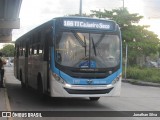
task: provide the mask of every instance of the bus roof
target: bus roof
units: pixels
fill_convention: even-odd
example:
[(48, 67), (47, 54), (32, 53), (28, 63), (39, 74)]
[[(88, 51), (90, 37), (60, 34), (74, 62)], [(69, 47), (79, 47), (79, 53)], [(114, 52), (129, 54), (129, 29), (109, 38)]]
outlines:
[(36, 32), (42, 28), (44, 28), (54, 23), (52, 22), (55, 21), (57, 22), (55, 23), (59, 25), (58, 26), (62, 29), (69, 29), (67, 28), (75, 29), (79, 28), (80, 29), (91, 29), (100, 30), (115, 31), (116, 27), (118, 26), (115, 21), (99, 18), (82, 17), (76, 16), (66, 16), (64, 17), (57, 17), (52, 19), (47, 22), (46, 22), (35, 28), (23, 35), (19, 38), (16, 41), (26, 36), (27, 36), (33, 32)]
[(110, 21), (115, 22), (115, 21), (103, 18), (94, 18), (90, 17), (78, 16), (65, 16), (61, 17), (56, 17), (51, 20), (56, 19), (54, 20), (59, 19), (67, 19), (65, 18), (70, 19), (83, 19), (96, 20), (104, 20), (102, 21), (106, 20), (104, 21)]

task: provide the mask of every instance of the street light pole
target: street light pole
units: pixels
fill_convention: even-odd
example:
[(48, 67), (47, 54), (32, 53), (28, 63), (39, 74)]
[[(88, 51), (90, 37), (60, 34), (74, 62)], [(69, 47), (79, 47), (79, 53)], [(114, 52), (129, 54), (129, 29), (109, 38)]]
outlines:
[(123, 1), (123, 11), (124, 9), (124, 0)]
[(82, 0), (80, 0), (80, 6), (79, 11), (79, 15), (82, 16)]
[(127, 73), (127, 65), (128, 53), (127, 55), (128, 51), (128, 46), (126, 42), (126, 52), (125, 65), (125, 81), (127, 77), (126, 73), (127, 75), (126, 71)]

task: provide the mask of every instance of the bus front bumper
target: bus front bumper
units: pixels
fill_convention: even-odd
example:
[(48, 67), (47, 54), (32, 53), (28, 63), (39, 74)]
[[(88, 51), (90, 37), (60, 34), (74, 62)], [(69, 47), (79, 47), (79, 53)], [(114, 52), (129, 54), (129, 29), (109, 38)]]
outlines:
[(55, 80), (54, 77), (52, 77), (50, 83), (50, 93), (51, 97), (94, 97), (111, 96), (118, 96), (120, 95), (121, 87), (121, 79), (115, 84), (114, 85), (110, 84), (106, 85), (77, 85), (63, 84)]

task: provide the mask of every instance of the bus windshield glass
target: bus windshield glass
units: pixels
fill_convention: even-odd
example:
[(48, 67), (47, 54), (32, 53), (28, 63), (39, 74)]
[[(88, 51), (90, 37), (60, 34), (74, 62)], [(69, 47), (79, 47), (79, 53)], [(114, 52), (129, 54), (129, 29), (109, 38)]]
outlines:
[(112, 34), (111, 35), (103, 33), (98, 33), (82, 32), (70, 31), (66, 32), (60, 32), (56, 40), (55, 52), (56, 52), (55, 58), (57, 63), (63, 66), (77, 68), (88, 68), (92, 69), (101, 68), (107, 68), (114, 67), (120, 64), (120, 40), (118, 35)]

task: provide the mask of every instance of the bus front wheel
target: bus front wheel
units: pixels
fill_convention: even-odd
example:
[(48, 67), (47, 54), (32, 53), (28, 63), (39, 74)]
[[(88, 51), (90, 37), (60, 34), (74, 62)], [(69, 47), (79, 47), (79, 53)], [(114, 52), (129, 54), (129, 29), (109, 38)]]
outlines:
[(93, 101), (97, 101), (101, 98), (99, 97), (90, 97), (90, 100)]

